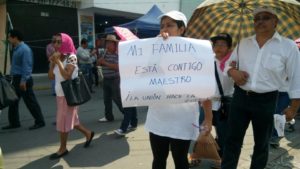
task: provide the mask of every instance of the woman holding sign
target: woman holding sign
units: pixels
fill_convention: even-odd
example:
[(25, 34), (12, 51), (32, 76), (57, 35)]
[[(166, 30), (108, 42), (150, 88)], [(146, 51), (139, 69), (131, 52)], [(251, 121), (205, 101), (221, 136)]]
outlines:
[[(165, 105), (161, 105), (149, 106), (145, 126), (146, 130), (150, 132), (150, 141), (153, 157), (152, 169), (165, 169), (167, 157), (168, 157), (169, 149), (171, 149), (176, 169), (188, 169), (189, 167), (187, 156), (191, 140), (196, 140), (196, 139), (200, 130), (191, 124), (198, 124), (199, 106), (197, 102), (192, 103), (173, 104)], [(161, 16), (161, 21), (160, 36), (166, 39), (171, 36), (183, 36), (187, 25), (187, 21), (186, 17), (183, 13), (176, 11), (171, 11)], [(202, 124), (204, 130), (202, 132), (207, 135), (211, 132), (212, 120), (211, 100), (204, 100), (202, 103), (205, 113), (205, 118)]]

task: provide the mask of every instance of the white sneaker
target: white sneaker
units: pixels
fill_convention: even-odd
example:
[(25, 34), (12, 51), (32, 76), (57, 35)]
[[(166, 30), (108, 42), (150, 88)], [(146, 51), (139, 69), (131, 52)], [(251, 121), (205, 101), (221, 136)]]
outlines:
[(133, 131), (137, 129), (137, 127), (132, 127), (134, 126), (129, 125), (127, 129), (129, 131)]
[(126, 134), (122, 129), (118, 129), (113, 131), (115, 132), (113, 133), (119, 134), (117, 135), (124, 136)]
[(97, 121), (102, 122), (107, 122), (109, 121), (105, 118), (107, 117), (102, 117), (104, 118), (101, 118)]

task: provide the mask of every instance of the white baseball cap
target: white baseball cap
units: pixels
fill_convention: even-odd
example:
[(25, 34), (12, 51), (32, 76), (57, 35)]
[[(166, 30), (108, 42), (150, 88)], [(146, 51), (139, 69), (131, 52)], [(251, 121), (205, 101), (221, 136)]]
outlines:
[(259, 7), (254, 10), (253, 12), (253, 16), (257, 15), (259, 13), (263, 12), (267, 12), (272, 14), (276, 16), (278, 15), (276, 13), (272, 8), (265, 6), (261, 7)]
[(170, 11), (159, 16), (158, 18), (160, 19), (165, 16), (167, 16), (177, 21), (183, 21), (183, 22), (186, 28), (187, 26), (187, 19), (185, 15), (181, 12), (173, 10), (174, 11)]

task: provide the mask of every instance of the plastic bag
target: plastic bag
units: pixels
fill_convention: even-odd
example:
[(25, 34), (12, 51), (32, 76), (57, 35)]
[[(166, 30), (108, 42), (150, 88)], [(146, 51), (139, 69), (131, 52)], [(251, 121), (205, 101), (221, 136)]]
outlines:
[(194, 146), (193, 153), (193, 158), (207, 159), (216, 160), (221, 160), (221, 159), (218, 152), (219, 148), (219, 147), (215, 140), (211, 134), (208, 135), (200, 134)]
[(275, 114), (274, 115), (274, 126), (277, 132), (279, 138), (280, 137), (284, 137), (284, 131), (286, 120), (286, 119), (285, 115)]

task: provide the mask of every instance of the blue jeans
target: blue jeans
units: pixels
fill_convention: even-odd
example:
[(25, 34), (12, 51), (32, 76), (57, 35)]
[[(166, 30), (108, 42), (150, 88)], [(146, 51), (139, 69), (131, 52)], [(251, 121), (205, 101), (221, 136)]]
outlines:
[[(289, 106), (290, 100), (287, 92), (279, 92), (278, 95), (277, 103), (275, 112), (274, 113), (274, 114), (278, 114), (283, 115), (283, 113), (284, 109), (285, 109)], [(273, 130), (271, 138), (273, 139), (278, 138), (278, 135), (276, 130), (273, 126)]]
[(51, 94), (55, 95), (56, 94), (55, 89), (55, 80), (51, 80), (51, 91), (52, 93)]
[(129, 125), (129, 124), (133, 127), (137, 127), (137, 121), (138, 123), (137, 116), (137, 111), (136, 107), (126, 107), (128, 108), (123, 108), (124, 116), (123, 120), (122, 121), (120, 129), (121, 129), (125, 132), (126, 132)]
[(93, 78), (92, 75), (93, 77), (92, 70), (92, 65), (90, 64), (80, 64), (79, 66), (80, 72), (81, 70), (86, 80), (89, 87), (90, 91), (92, 91)]
[(201, 125), (204, 120), (205, 116), (204, 110), (201, 105), (200, 107), (199, 105), (199, 113), (200, 111), (199, 120), (199, 126), (201, 126)]
[[(52, 95), (56, 95), (55, 86), (55, 79), (51, 80), (50, 79), (51, 85), (51, 93)], [(50, 65), (49, 63), (49, 69), (50, 67), (51, 63)]]

